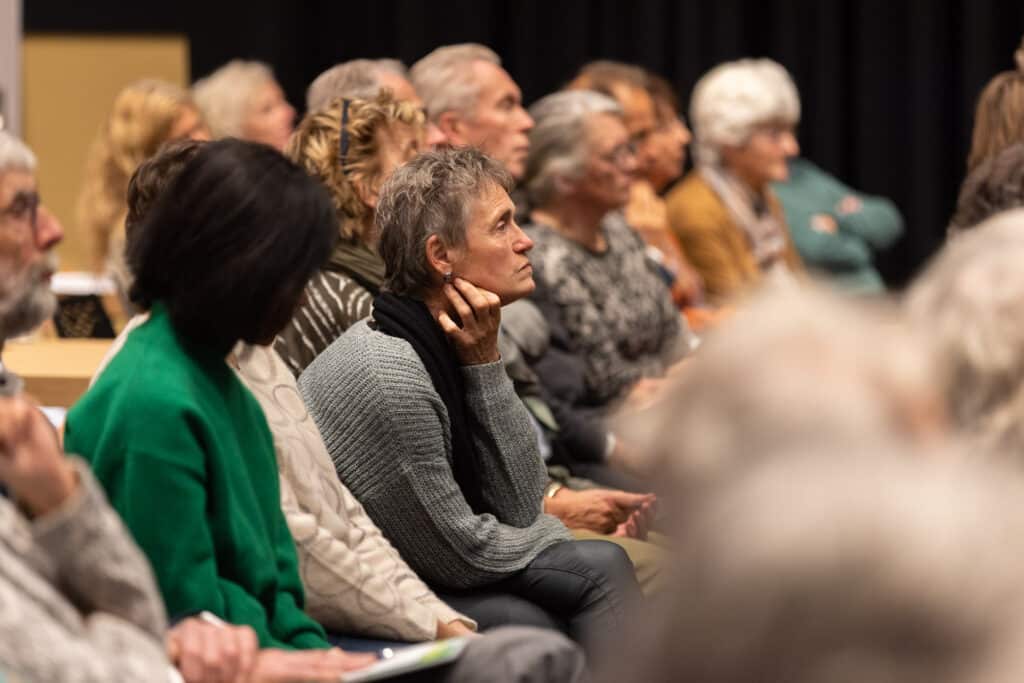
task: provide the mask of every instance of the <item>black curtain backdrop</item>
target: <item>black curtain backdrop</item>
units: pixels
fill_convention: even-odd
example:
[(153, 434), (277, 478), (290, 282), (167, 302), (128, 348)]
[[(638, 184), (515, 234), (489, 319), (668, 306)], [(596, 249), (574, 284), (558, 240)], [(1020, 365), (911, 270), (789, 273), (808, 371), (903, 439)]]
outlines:
[(438, 45), (468, 41), (485, 43), (498, 52), (529, 103), (560, 86), (587, 60), (607, 58), (642, 64), (675, 83), (684, 103), (699, 76), (718, 62), (748, 56), (768, 56), (782, 63), (792, 74), (802, 95), (803, 117), (799, 133), (803, 154), (858, 189), (895, 199), (907, 219), (907, 235), (879, 260), (887, 281), (897, 286), (905, 282), (940, 244), (964, 171), (976, 96), (994, 73), (1011, 68), (1013, 52), (1024, 33), (1024, 3), (1019, 0), (456, 0), (365, 0), (361, 1), (285, 0), (142, 2), (135, 0), (24, 0), (25, 32), (140, 33), (184, 33), (190, 40), (193, 78), (201, 77), (233, 57), (255, 58), (271, 63), (291, 102), (302, 111), (305, 87), (324, 68), (355, 57), (396, 57), (410, 64)]

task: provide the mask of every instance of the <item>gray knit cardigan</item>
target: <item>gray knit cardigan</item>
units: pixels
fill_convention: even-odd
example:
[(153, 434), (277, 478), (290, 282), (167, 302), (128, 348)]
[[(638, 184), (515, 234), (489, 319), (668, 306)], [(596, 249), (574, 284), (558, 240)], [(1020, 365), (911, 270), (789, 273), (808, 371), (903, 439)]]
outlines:
[(480, 428), (473, 438), (485, 488), (483, 495), (496, 514), (473, 514), (453, 477), (450, 427), (447, 411), (418, 355), (407, 341), (373, 330), (365, 320), (356, 324), (329, 347), (302, 373), (299, 383), (304, 400), (319, 429), (341, 480), (361, 501), (373, 519), (420, 576), (439, 587), (461, 589), (485, 586), (526, 567), (543, 549), (572, 537), (560, 521), (541, 512), (546, 475), (529, 418), (500, 362), (462, 367), (469, 409)]

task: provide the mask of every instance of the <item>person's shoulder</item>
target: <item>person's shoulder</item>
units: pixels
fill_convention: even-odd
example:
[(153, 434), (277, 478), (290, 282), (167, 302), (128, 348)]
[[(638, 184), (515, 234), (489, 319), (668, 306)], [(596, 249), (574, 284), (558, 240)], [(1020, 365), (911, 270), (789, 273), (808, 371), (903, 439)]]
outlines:
[(666, 202), (669, 208), (684, 208), (693, 204), (712, 203), (718, 204), (717, 196), (711, 186), (703, 176), (699, 169), (694, 169), (670, 190), (666, 196)]
[(299, 384), (305, 391), (314, 386), (333, 391), (343, 392), (347, 395), (384, 391), (405, 387), (410, 390), (432, 385), (425, 367), (413, 348), (406, 340), (381, 332), (372, 326), (369, 319), (358, 322), (337, 339), (307, 367), (300, 377)]
[(666, 198), (667, 209), (671, 223), (676, 230), (686, 230), (717, 229), (723, 216), (727, 215), (726, 208), (711, 186), (699, 171), (695, 169), (669, 192)]

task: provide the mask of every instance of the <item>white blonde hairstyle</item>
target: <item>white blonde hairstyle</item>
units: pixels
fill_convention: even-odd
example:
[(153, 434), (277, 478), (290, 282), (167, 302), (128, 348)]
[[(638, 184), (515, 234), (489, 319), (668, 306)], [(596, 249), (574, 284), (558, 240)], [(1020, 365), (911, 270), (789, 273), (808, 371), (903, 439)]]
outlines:
[(758, 126), (777, 120), (795, 126), (800, 120), (800, 102), (796, 86), (783, 66), (770, 59), (744, 59), (718, 65), (705, 74), (696, 84), (691, 98), (690, 115), (695, 138), (695, 150), (698, 164), (714, 164), (719, 162), (721, 146), (742, 146)]
[(10, 170), (19, 170), (31, 172), (35, 171), (37, 162), (34, 154), (23, 141), (8, 132), (0, 130), (0, 174)]
[(269, 82), (276, 82), (271, 67), (261, 62), (236, 59), (227, 63), (208, 76), (196, 82), (192, 88), (193, 98), (215, 138), (228, 137), (242, 137), (242, 129), (248, 108), (259, 87)]
[(1024, 266), (1024, 209), (1014, 209), (997, 215), (952, 239), (911, 287), (906, 298), (906, 306), (912, 320), (934, 338), (948, 367), (945, 378), (950, 414), (957, 426), (978, 445), (995, 452), (1006, 452), (1024, 467)]
[(429, 119), (435, 121), (443, 112), (452, 111), (469, 114), (475, 107), (482, 85), (474, 76), (471, 67), (474, 62), (481, 61), (501, 66), (501, 59), (493, 50), (477, 43), (465, 43), (440, 47), (423, 57), (412, 66), (409, 73), (414, 88), (423, 101)]

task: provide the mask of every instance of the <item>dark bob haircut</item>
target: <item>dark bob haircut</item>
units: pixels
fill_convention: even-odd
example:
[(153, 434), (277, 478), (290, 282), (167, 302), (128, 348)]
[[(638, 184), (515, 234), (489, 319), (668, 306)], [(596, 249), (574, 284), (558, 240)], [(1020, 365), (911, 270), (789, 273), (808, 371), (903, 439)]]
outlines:
[(325, 190), (296, 165), (268, 146), (232, 139), (206, 143), (186, 164), (135, 228), (126, 249), (126, 259), (135, 279), (129, 294), (133, 302), (146, 310), (159, 301), (165, 305), (176, 331), (188, 341), (216, 347), (225, 352), (238, 340), (268, 344), (289, 319), (306, 282), (329, 256), (337, 231), (333, 208)]

